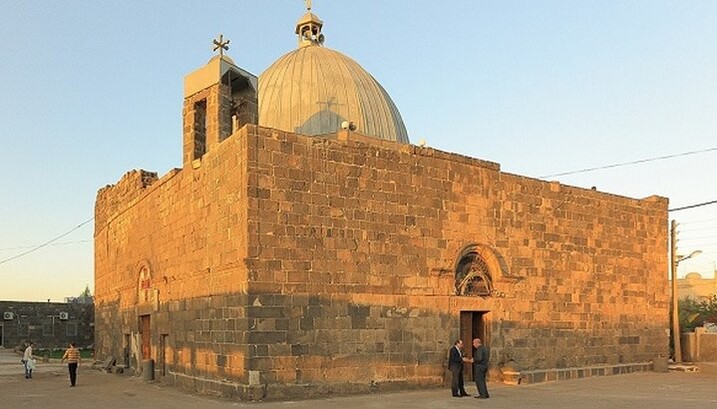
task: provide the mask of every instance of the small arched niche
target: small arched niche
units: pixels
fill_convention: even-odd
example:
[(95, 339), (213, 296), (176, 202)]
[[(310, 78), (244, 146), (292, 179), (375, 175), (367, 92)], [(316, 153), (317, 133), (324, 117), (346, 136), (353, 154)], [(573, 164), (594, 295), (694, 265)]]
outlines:
[(138, 263), (137, 270), (138, 270), (137, 283), (137, 304), (143, 304), (150, 303), (155, 301), (155, 293), (153, 288), (151, 267), (147, 260), (143, 260)]

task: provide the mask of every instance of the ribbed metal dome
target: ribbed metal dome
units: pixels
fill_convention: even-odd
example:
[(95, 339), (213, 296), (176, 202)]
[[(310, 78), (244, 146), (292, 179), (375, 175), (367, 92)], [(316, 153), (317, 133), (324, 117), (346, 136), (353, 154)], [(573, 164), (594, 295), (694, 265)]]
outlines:
[(297, 25), (300, 47), (282, 56), (259, 76), (259, 125), (307, 135), (320, 135), (338, 132), (344, 121), (354, 122), (358, 133), (386, 140), (409, 143), (407, 132), (399, 112), (389, 95), (378, 82), (355, 61), (339, 52), (323, 47), (323, 34), (320, 34), (321, 20), (304, 18)]

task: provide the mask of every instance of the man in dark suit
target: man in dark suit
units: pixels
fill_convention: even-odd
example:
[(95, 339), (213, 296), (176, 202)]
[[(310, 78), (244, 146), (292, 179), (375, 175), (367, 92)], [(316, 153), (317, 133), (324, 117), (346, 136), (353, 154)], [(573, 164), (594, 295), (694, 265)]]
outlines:
[(486, 377), (489, 361), (489, 351), (482, 343), (481, 339), (477, 338), (472, 340), (473, 348), (473, 375), (479, 395), (475, 398), (485, 399), (489, 398), (486, 382)]
[(453, 397), (458, 397), (469, 396), (464, 387), (463, 370), (463, 362), (469, 360), (463, 356), (462, 350), (463, 344), (462, 340), (458, 339), (454, 344), (450, 351), (448, 367), (452, 374), (452, 379), (451, 388)]

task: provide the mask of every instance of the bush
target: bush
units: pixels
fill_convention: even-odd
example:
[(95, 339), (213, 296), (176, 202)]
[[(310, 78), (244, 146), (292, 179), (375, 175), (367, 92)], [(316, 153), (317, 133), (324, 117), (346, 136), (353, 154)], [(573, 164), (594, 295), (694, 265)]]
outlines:
[(701, 326), (706, 322), (717, 323), (717, 295), (712, 295), (708, 299), (699, 302), (689, 297), (684, 299), (679, 300), (679, 311), (680, 327), (682, 332), (693, 332), (695, 328)]

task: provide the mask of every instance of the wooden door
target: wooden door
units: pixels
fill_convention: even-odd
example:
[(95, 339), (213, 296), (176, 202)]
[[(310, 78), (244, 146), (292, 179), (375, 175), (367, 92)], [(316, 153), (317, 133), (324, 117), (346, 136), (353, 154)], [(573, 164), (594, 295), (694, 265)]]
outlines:
[[(469, 357), (473, 356), (472, 340), (475, 338), (480, 338), (484, 345), (488, 343), (485, 317), (488, 312), (486, 311), (461, 311), (460, 316), (460, 338), (464, 344), (464, 356)], [(473, 381), (472, 365), (470, 364), (464, 364), (464, 377), (465, 381)]]

